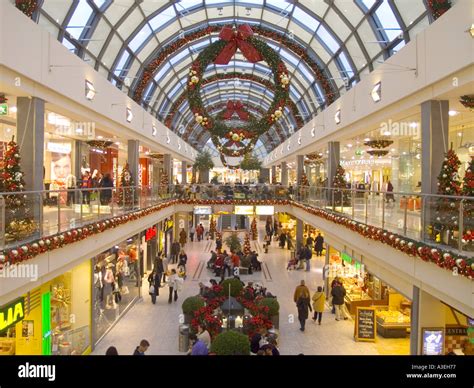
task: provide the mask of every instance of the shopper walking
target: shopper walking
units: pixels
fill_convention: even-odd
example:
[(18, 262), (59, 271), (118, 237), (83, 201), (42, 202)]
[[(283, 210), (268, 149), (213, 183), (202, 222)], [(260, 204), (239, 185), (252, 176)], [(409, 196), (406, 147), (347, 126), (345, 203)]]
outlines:
[(322, 315), (324, 309), (326, 297), (321, 286), (318, 286), (317, 291), (312, 297), (313, 307), (314, 313), (313, 320), (315, 323), (317, 319), (318, 320), (318, 324), (321, 325)]
[(193, 224), (190, 228), (190, 241), (193, 242), (194, 240), (194, 235), (196, 230), (195, 229), (194, 225)]
[(335, 306), (333, 302), (332, 291), (339, 283), (339, 279), (337, 277), (333, 279), (331, 283), (331, 291), (330, 295), (331, 299), (330, 303), (332, 306), (331, 314), (335, 314)]
[(296, 304), (298, 311), (298, 319), (300, 323), (300, 331), (305, 331), (305, 324), (307, 319), (309, 315), (309, 311), (312, 311), (310, 301), (310, 294), (308, 288), (304, 284), (303, 280), (300, 290), (300, 294), (297, 299)]
[(179, 236), (179, 242), (180, 244), (183, 249), (187, 241), (187, 236), (185, 230), (183, 229), (185, 228), (181, 229)]
[(335, 307), (336, 315), (336, 321), (338, 321), (342, 319), (346, 320), (348, 318), (345, 316), (344, 309), (344, 299), (346, 294), (346, 290), (345, 289), (341, 283), (337, 283), (331, 292), (332, 298), (332, 302)]
[(181, 250), (179, 256), (178, 267), (181, 266), (185, 267), (184, 268), (184, 270), (186, 270), (186, 266), (188, 258), (187, 255), (184, 250)]
[(324, 243), (324, 239), (321, 235), (321, 233), (318, 233), (318, 235), (315, 240), (315, 250), (316, 254), (318, 257), (322, 256), (323, 247)]
[(179, 254), (181, 249), (181, 245), (178, 241), (174, 241), (171, 247), (171, 263), (173, 264), (177, 263)]
[(77, 181), (75, 176), (71, 173), (67, 176), (66, 180), (67, 194), (67, 206), (72, 206), (75, 202), (75, 190), (77, 185)]
[(303, 250), (306, 263), (306, 271), (309, 272), (310, 270), (310, 261), (312, 257), (312, 249), (310, 245), (307, 245)]
[(113, 181), (110, 174), (108, 172), (101, 181), (100, 183), (102, 190), (99, 191), (101, 205), (106, 206), (104, 205), (108, 205), (111, 202), (113, 185)]
[[(162, 283), (166, 283), (166, 279), (168, 272), (168, 267), (169, 261), (167, 257), (166, 256), (162, 256), (161, 258), (163, 269)], [(164, 288), (164, 285), (163, 286)]]
[(171, 304), (173, 300), (176, 302), (178, 298), (178, 292), (180, 288), (181, 280), (178, 276), (175, 269), (171, 269), (171, 274), (168, 278), (169, 292), (169, 298), (168, 303)]
[(148, 341), (146, 339), (142, 339), (139, 346), (137, 346), (133, 354), (134, 355), (145, 355), (145, 353), (148, 349), (150, 345)]
[(159, 294), (160, 282), (161, 274), (157, 273), (156, 265), (155, 267), (148, 277), (149, 289), (149, 295), (151, 296), (151, 300), (153, 304), (156, 304), (156, 299)]
[[(309, 294), (310, 292), (308, 288), (305, 284), (305, 280), (301, 280), (300, 285), (297, 286), (294, 293), (294, 302), (297, 303), (298, 299), (304, 294), (310, 295)], [(308, 297), (309, 299), (309, 296)]]
[(203, 240), (204, 232), (204, 228), (202, 224), (203, 223), (200, 223), (197, 228), (196, 230), (198, 241), (202, 241)]

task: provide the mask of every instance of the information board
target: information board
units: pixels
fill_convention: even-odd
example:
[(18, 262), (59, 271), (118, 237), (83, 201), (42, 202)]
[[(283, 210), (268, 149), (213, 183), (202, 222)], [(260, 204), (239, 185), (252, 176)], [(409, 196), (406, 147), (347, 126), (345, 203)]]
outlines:
[(432, 328), (428, 328), (422, 327), (422, 355), (444, 355), (444, 345), (445, 339), (444, 341), (445, 332), (443, 327)]
[(375, 313), (375, 308), (371, 307), (357, 307), (356, 317), (355, 324), (355, 337), (356, 341), (366, 341), (375, 342), (376, 338)]

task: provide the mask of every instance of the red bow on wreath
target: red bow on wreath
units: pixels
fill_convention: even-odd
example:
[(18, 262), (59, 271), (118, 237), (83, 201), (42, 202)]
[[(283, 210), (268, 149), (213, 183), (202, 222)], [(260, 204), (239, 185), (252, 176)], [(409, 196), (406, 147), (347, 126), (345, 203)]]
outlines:
[(231, 101), (227, 101), (227, 109), (225, 113), (223, 114), (223, 118), (226, 120), (231, 118), (234, 113), (238, 115), (241, 120), (248, 120), (249, 118), (249, 114), (243, 110), (243, 104), (239, 101), (235, 102)]
[(218, 55), (214, 61), (214, 63), (223, 65), (228, 64), (236, 52), (238, 47), (248, 62), (255, 63), (264, 59), (254, 46), (247, 42), (246, 40), (253, 35), (253, 31), (249, 25), (240, 25), (236, 31), (229, 27), (224, 27), (218, 36), (223, 40), (229, 42)]

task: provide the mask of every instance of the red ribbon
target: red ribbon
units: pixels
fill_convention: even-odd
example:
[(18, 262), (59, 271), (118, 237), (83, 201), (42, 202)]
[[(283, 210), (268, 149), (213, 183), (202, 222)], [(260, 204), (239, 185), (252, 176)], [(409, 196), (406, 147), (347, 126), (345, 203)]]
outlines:
[(255, 63), (264, 59), (254, 46), (247, 42), (246, 40), (254, 34), (249, 25), (240, 25), (236, 31), (229, 27), (224, 27), (221, 31), (219, 35), (220, 38), (228, 42), (228, 43), (219, 54), (214, 61), (214, 63), (223, 65), (228, 64), (239, 48), (246, 59), (250, 62)]
[(226, 120), (231, 118), (234, 113), (238, 115), (241, 120), (248, 120), (249, 118), (249, 114), (243, 110), (243, 104), (239, 101), (235, 102), (231, 101), (227, 101), (227, 109), (225, 113), (223, 114), (223, 118)]

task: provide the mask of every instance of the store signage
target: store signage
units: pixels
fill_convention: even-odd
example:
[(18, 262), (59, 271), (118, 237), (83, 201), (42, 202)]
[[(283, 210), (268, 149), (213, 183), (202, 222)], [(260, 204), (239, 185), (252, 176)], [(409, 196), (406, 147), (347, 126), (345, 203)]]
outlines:
[(70, 142), (63, 143), (57, 142), (48, 142), (47, 145), (47, 149), (48, 151), (62, 154), (69, 154), (71, 153), (71, 149), (72, 147)]
[(440, 327), (441, 328), (422, 328), (422, 355), (444, 355), (444, 328)]
[(8, 105), (5, 103), (1, 104), (0, 105), (0, 115), (8, 115)]
[(212, 213), (212, 207), (210, 206), (195, 206), (194, 209), (194, 214), (199, 215), (211, 215)]
[(234, 211), (235, 214), (238, 215), (253, 215), (254, 213), (254, 207), (252, 206), (244, 206), (236, 205)]
[(222, 206), (217, 206), (215, 209), (216, 212), (217, 210), (217, 214), (231, 214), (233, 211), (233, 206), (231, 205), (220, 205)]
[(355, 337), (356, 341), (362, 341), (375, 342), (376, 338), (375, 323), (375, 308), (371, 307), (357, 307), (355, 327)]
[(154, 227), (146, 230), (145, 235), (145, 241), (148, 241), (156, 237), (157, 233), (156, 227)]
[(467, 327), (461, 326), (446, 326), (446, 336), (467, 336)]
[(341, 165), (344, 167), (365, 166), (378, 166), (382, 165), (391, 166), (391, 159), (357, 159), (359, 160), (341, 161)]
[(167, 219), (169, 220), (165, 220), (164, 225), (164, 231), (168, 231), (169, 229), (173, 228), (173, 220), (171, 219)]
[(273, 215), (274, 213), (274, 206), (256, 206), (256, 214), (259, 215)]
[(20, 321), (24, 319), (24, 299), (23, 297), (16, 300), (10, 304), (0, 307), (0, 331), (1, 332)]

